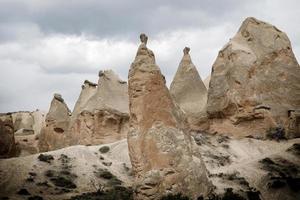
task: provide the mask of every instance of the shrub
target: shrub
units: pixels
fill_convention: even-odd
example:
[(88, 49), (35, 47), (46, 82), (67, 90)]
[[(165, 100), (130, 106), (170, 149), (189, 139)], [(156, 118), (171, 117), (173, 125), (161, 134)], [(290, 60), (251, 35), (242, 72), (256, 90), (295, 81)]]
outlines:
[(190, 198), (183, 195), (179, 193), (180, 194), (169, 194), (165, 196), (164, 196), (159, 200), (191, 200)]
[(102, 147), (98, 150), (102, 153), (106, 153), (111, 149), (107, 146), (104, 146)]
[(266, 138), (273, 140), (277, 140), (277, 141), (281, 140), (286, 139), (285, 134), (285, 130), (284, 128), (279, 126), (280, 127), (270, 128), (266, 133)]
[(39, 161), (50, 163), (52, 159), (53, 161), (54, 159), (54, 157), (52, 155), (40, 154), (38, 157)]

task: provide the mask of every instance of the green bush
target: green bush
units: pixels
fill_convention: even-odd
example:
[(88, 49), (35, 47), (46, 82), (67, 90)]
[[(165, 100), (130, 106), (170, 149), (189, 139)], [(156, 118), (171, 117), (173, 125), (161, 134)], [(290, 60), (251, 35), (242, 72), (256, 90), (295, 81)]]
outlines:
[(98, 150), (102, 153), (106, 153), (111, 149), (107, 146), (104, 146), (102, 147)]

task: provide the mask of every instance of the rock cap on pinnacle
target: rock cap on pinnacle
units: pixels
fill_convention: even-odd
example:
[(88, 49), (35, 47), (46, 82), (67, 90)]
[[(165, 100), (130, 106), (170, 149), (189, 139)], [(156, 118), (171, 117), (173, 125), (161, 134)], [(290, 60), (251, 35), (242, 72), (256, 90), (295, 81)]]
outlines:
[(148, 37), (145, 33), (141, 33), (140, 36), (140, 41), (146, 45), (148, 40)]
[(189, 54), (190, 48), (189, 47), (185, 47), (183, 50), (184, 55), (185, 55)]
[(63, 99), (61, 94), (57, 93), (54, 94), (54, 99), (55, 99), (61, 102), (64, 102), (64, 99)]

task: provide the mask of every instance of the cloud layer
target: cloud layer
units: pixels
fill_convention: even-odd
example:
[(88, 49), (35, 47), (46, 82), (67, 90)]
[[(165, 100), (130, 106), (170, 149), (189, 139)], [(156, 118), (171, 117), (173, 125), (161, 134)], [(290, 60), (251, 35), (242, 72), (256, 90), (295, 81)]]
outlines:
[(97, 83), (97, 74), (99, 70), (111, 68), (119, 74), (122, 79), (126, 79), (129, 67), (134, 58), (139, 41), (138, 37), (141, 32), (149, 34), (149, 46), (155, 53), (157, 62), (170, 84), (182, 55), (182, 49), (186, 46), (191, 47), (191, 55), (194, 63), (198, 68), (202, 79), (210, 74), (211, 68), (219, 49), (234, 35), (242, 21), (248, 16), (253, 16), (273, 24), (287, 33), (291, 40), (296, 56), (300, 56), (300, 29), (298, 22), (300, 2), (296, 0), (287, 0), (282, 3), (278, 0), (237, 1), (239, 0), (219, 1), (203, 0), (182, 1), (178, 0), (160, 1), (156, 0), (143, 2), (136, 0), (108, 1), (84, 0), (65, 1), (57, 0), (1, 0), (0, 7), (0, 112), (4, 112), (20, 110), (33, 110), (37, 108), (47, 110), (53, 94), (57, 92), (62, 94), (68, 104), (72, 108), (80, 92), (80, 86), (86, 78)]

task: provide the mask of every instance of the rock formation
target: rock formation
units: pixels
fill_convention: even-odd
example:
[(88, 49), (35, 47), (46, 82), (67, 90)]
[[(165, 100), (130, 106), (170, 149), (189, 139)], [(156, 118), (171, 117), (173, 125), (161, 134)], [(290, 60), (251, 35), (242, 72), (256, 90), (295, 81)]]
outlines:
[(300, 68), (293, 53), (291, 45), (287, 35), (275, 27), (269, 24), (258, 20), (254, 18), (247, 18), (243, 23), (238, 32), (223, 48), (219, 53), (217, 59), (213, 65), (208, 93), (208, 100), (207, 111), (210, 117), (214, 119), (211, 127), (211, 131), (224, 132), (230, 131), (237, 134), (247, 135), (256, 133), (261, 135), (271, 128), (277, 126), (286, 127), (289, 123), (288, 110), (295, 110), (300, 107)]
[(61, 95), (59, 94), (54, 94), (53, 100), (52, 100), (49, 111), (46, 116), (46, 123), (45, 127), (42, 128), (41, 133), (39, 137), (39, 148), (40, 152), (43, 152), (56, 149), (61, 148), (66, 146), (65, 140), (64, 140), (66, 132), (68, 131), (68, 129), (70, 118), (70, 111)]
[(82, 89), (79, 97), (78, 100), (77, 100), (72, 113), (72, 122), (74, 118), (75, 120), (77, 116), (77, 115), (81, 113), (85, 107), (87, 103), (94, 94), (95, 96), (95, 94), (97, 90), (97, 84), (91, 82), (87, 80), (85, 80), (83, 86), (82, 84)]
[(13, 125), (15, 133), (15, 140), (20, 150), (20, 156), (23, 156), (36, 153), (39, 151), (38, 146), (38, 138), (42, 128), (45, 124), (45, 114), (41, 111), (37, 110), (32, 112), (26, 111), (13, 112), (11, 114), (13, 121)]
[(192, 62), (191, 58), (189, 54), (190, 48), (185, 47), (183, 51), (184, 53), (183, 57), (178, 68), (174, 78), (170, 86), (170, 92), (175, 101), (185, 113), (187, 117), (188, 122), (192, 129), (197, 130), (204, 128), (203, 125), (207, 124), (206, 109), (205, 110), (207, 98), (207, 90), (195, 66)]
[(135, 198), (144, 200), (151, 199), (158, 199), (163, 195), (170, 193), (182, 193), (193, 198), (206, 194), (210, 188), (210, 184), (207, 178), (205, 166), (203, 165), (201, 157), (195, 157), (192, 155), (193, 149), (193, 140), (186, 131), (186, 121), (180, 109), (176, 107), (166, 86), (164, 77), (161, 73), (159, 68), (156, 64), (153, 52), (146, 47), (147, 37), (145, 34), (141, 34), (141, 43), (139, 47), (134, 61), (131, 66), (129, 73), (129, 87), (130, 129), (128, 135), (128, 143), (129, 153), (135, 177), (136, 189)]
[(1, 114), (0, 117), (0, 158), (6, 158), (13, 157), (18, 155), (18, 150), (17, 146), (15, 142), (14, 133), (13, 120), (11, 114)]
[(207, 89), (208, 91), (209, 85), (209, 84), (211, 76), (210, 75), (206, 77), (203, 82), (205, 86)]
[(119, 77), (111, 70), (99, 71), (99, 79), (98, 86), (86, 81), (72, 114), (72, 118), (68, 137), (70, 145), (77, 144), (102, 144), (116, 141), (126, 137), (128, 129), (129, 114), (128, 113), (128, 102), (127, 83), (119, 79)]

